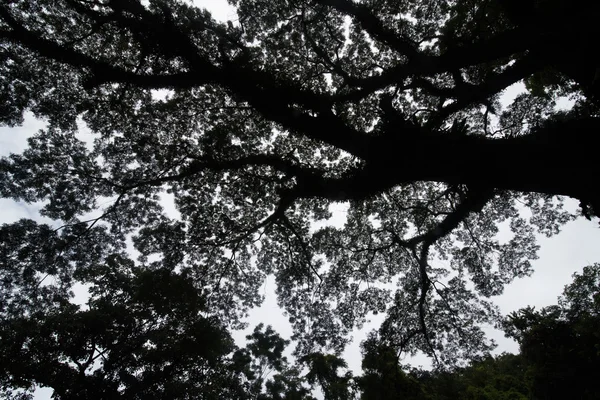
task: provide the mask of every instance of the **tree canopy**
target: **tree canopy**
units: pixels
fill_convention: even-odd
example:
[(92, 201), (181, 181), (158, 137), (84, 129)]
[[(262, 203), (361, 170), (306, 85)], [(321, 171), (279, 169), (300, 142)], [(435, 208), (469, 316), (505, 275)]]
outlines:
[[(14, 337), (14, 350), (49, 364), (68, 356), (73, 364), (63, 373), (89, 375), (94, 360), (122, 356), (119, 345), (131, 353), (126, 369), (138, 382), (193, 375), (206, 362), (234, 350), (226, 340), (172, 362), (165, 376), (165, 348), (146, 348), (151, 337), (169, 337), (169, 347), (224, 329), (240, 329), (249, 310), (261, 303), (264, 278), (274, 275), (278, 299), (294, 329), (295, 352), (319, 367), (335, 371), (337, 360), (318, 357), (322, 349), (338, 354), (349, 340), (349, 333), (374, 313), (387, 315), (376, 336), (392, 349), (409, 354), (422, 351), (444, 366), (479, 355), (492, 348), (480, 325), (499, 322), (499, 312), (490, 299), (515, 278), (528, 275), (537, 252), (536, 233), (552, 235), (576, 216), (562, 208), (565, 196), (579, 200), (582, 214), (589, 218), (600, 216), (598, 145), (600, 86), (600, 59), (592, 38), (599, 37), (600, 4), (557, 0), (229, 0), (237, 8), (237, 20), (217, 23), (206, 10), (179, 0), (16, 0), (0, 4), (0, 124), (20, 125), (27, 111), (48, 125), (30, 138), (26, 151), (0, 159), (0, 196), (41, 205), (41, 214), (53, 223), (22, 220), (1, 226), (0, 317), (3, 325), (54, 333), (50, 341), (84, 340), (89, 350), (57, 349), (44, 355), (37, 346), (53, 350), (54, 344)], [(342, 202), (349, 206), (344, 227), (315, 228), (314, 222), (331, 218), (330, 205)], [(87, 309), (73, 305), (71, 297), (76, 283), (91, 288)], [(499, 101), (505, 88), (523, 82), (527, 89), (506, 106)], [(575, 102), (568, 111), (556, 109), (556, 102), (565, 96)], [(513, 237), (500, 241), (498, 223), (508, 225)], [(158, 378), (137, 377), (140, 363)], [(130, 384), (115, 377), (114, 389), (120, 393)], [(446, 269), (432, 266), (433, 258), (445, 259)], [(83, 131), (93, 133), (93, 141), (82, 139)], [(63, 377), (46, 375), (43, 379), (61, 381)], [(343, 376), (329, 386), (337, 391)]]
[(51, 387), (57, 399), (139, 399), (161, 397), (180, 399), (205, 399), (315, 400), (311, 392), (318, 387), (326, 400), (380, 400), (391, 399), (440, 400), (462, 399), (475, 400), (597, 399), (599, 395), (596, 372), (600, 366), (599, 333), (600, 264), (595, 264), (574, 275), (574, 282), (567, 286), (557, 304), (537, 311), (528, 306), (503, 319), (505, 334), (519, 341), (521, 353), (479, 357), (463, 367), (429, 371), (400, 364), (397, 350), (373, 334), (362, 343), (362, 374), (354, 376), (343, 359), (334, 354), (310, 353), (290, 363), (284, 353), (290, 342), (282, 339), (270, 326), (259, 324), (247, 338), (248, 342), (244, 348), (235, 347), (229, 334), (218, 321), (195, 313), (205, 309), (204, 303), (187, 278), (163, 271), (131, 271), (134, 277), (107, 275), (101, 290), (92, 294), (88, 310), (80, 310), (65, 302), (64, 307), (47, 314), (40, 313), (3, 323), (0, 329), (0, 362), (3, 367), (0, 380), (3, 397), (22, 400), (30, 398), (27, 392), (11, 392), (15, 388), (28, 389), (35, 384)]

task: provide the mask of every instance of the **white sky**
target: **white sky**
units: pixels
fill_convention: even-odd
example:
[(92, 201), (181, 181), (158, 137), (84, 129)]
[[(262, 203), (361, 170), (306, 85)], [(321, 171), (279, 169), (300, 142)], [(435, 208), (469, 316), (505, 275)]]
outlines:
[[(565, 285), (571, 281), (572, 273), (581, 271), (584, 266), (600, 261), (600, 231), (597, 221), (588, 221), (581, 218), (564, 226), (561, 233), (551, 238), (539, 237), (540, 246), (539, 259), (532, 262), (535, 271), (531, 277), (518, 280), (507, 287), (503, 295), (496, 298), (496, 302), (505, 314), (529, 305), (540, 307), (555, 304)], [(242, 344), (245, 335), (258, 323), (271, 324), (284, 338), (289, 338), (291, 331), (289, 324), (276, 303), (274, 292), (274, 282), (270, 279), (263, 285), (266, 298), (264, 305), (253, 312), (249, 318), (250, 327), (248, 331), (234, 334), (238, 344)], [(0, 156), (22, 151), (26, 146), (26, 139), (45, 125), (28, 115), (23, 126), (16, 128), (0, 128)], [(0, 223), (10, 223), (22, 218), (29, 218), (39, 220), (38, 207), (0, 198)], [(344, 357), (355, 374), (361, 371), (361, 358), (359, 344), (366, 334), (377, 324), (366, 325), (363, 330), (354, 332), (354, 341), (345, 352)], [(236, 20), (235, 10), (227, 4), (225, 0), (195, 0), (196, 5), (210, 9), (217, 20)], [(519, 351), (516, 343), (505, 338), (501, 332), (490, 330), (489, 335), (499, 343), (496, 354), (504, 351), (513, 352)], [(415, 366), (430, 364), (426, 358), (419, 357), (415, 359), (403, 360)], [(36, 399), (50, 399), (51, 390), (44, 389), (36, 392)], [(504, 99), (514, 96), (520, 89), (515, 87)], [(575, 209), (578, 204), (574, 201), (569, 201), (569, 206)]]

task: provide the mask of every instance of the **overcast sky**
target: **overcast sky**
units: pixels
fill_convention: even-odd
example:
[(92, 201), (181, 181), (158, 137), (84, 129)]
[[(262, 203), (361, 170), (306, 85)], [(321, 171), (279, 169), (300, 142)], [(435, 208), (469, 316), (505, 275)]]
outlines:
[[(589, 221), (581, 218), (564, 226), (561, 233), (551, 238), (539, 237), (540, 246), (539, 259), (533, 261), (534, 272), (531, 277), (518, 280), (507, 287), (503, 295), (495, 299), (504, 314), (529, 305), (541, 307), (556, 303), (557, 296), (561, 294), (565, 284), (569, 283), (574, 272), (581, 271), (584, 266), (600, 261), (600, 231), (597, 221)], [(264, 305), (252, 313), (249, 319), (250, 329), (260, 322), (272, 325), (284, 338), (289, 338), (291, 331), (289, 324), (276, 304), (274, 293), (274, 281), (268, 280), (263, 288), (266, 298)], [(14, 152), (21, 152), (26, 146), (26, 139), (44, 126), (42, 122), (36, 120), (29, 115), (21, 128), (0, 128), (0, 155), (4, 156)], [(5, 223), (13, 222), (21, 218), (29, 218), (39, 220), (38, 207), (5, 199), (0, 199), (0, 222)], [(344, 354), (349, 366), (355, 373), (359, 373), (361, 358), (358, 344), (376, 324), (366, 325), (362, 331), (354, 331), (354, 341)], [(236, 20), (235, 11), (223, 0), (195, 0), (196, 5), (209, 8), (217, 20)], [(501, 332), (490, 330), (488, 334), (498, 342), (497, 353), (505, 351), (518, 352), (517, 344), (503, 337)], [(415, 366), (428, 364), (427, 360), (423, 358), (404, 360)], [(335, 205), (339, 211), (335, 214), (337, 223), (343, 220), (343, 205)], [(36, 399), (48, 399), (51, 392), (45, 389), (36, 395)], [(509, 90), (506, 99), (514, 96), (522, 86)], [(246, 332), (241, 332), (234, 335), (240, 345)], [(576, 209), (578, 204), (574, 201), (569, 201), (569, 207)]]

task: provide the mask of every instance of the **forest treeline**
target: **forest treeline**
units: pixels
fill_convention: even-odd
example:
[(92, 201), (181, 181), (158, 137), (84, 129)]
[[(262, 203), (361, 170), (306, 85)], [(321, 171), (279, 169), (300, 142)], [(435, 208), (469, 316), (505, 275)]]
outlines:
[[(237, 347), (226, 329), (215, 319), (193, 317), (203, 306), (203, 300), (178, 276), (144, 272), (131, 281), (112, 277), (101, 296), (92, 298), (87, 309), (76, 309), (71, 305), (51, 315), (33, 315), (1, 326), (0, 381), (6, 398), (25, 399), (32, 393), (13, 391), (38, 386), (52, 387), (57, 399), (144, 399), (148, 398), (205, 399), (313, 400), (316, 393), (322, 393), (325, 399), (401, 400), (527, 400), (599, 399), (600, 395), (597, 373), (600, 369), (600, 263), (583, 269), (565, 289), (557, 304), (537, 310), (529, 306), (507, 316), (502, 323), (505, 334), (520, 343), (520, 354), (487, 355), (471, 361), (465, 366), (443, 369), (425, 370), (402, 364), (397, 351), (374, 333), (362, 343), (362, 374), (355, 375), (348, 369), (346, 361), (337, 354), (312, 353), (290, 361), (285, 355), (290, 344), (269, 326), (257, 325), (244, 347)], [(89, 337), (102, 351), (90, 347)]]

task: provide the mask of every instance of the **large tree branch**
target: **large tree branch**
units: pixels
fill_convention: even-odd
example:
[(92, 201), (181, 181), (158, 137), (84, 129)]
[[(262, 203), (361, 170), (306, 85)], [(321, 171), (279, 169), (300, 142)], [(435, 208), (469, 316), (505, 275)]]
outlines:
[(428, 122), (428, 126), (437, 127), (448, 117), (457, 112), (465, 109), (473, 105), (480, 104), (493, 95), (498, 93), (513, 84), (530, 76), (537, 71), (543, 68), (544, 62), (539, 56), (529, 54), (506, 68), (500, 73), (492, 74), (479, 84), (472, 84), (464, 82), (460, 82), (451, 88), (439, 88), (429, 81), (424, 78), (419, 77), (415, 78), (412, 86), (420, 88), (433, 95), (445, 98), (454, 98), (454, 102), (444, 107), (438, 112), (433, 115), (432, 119)]
[(523, 52), (535, 47), (543, 42), (543, 38), (533, 36), (529, 30), (518, 28), (514, 28), (499, 33), (493, 37), (467, 44), (455, 45), (451, 43), (443, 53), (438, 56), (432, 57), (429, 66), (430, 69), (429, 74), (440, 73), (446, 71), (451, 71), (503, 59)]
[(475, 135), (461, 136), (438, 134), (402, 135), (399, 126), (397, 135), (391, 132), (380, 138), (380, 144), (372, 146), (374, 158), (368, 161), (373, 169), (386, 173), (379, 181), (389, 182), (391, 175), (396, 183), (419, 181), (433, 181), (454, 184), (478, 185), (484, 182), (487, 186), (502, 190), (545, 193), (552, 195), (564, 195), (580, 199), (591, 199), (597, 197), (597, 188), (594, 183), (600, 175), (600, 166), (597, 162), (596, 152), (600, 143), (600, 118), (581, 118), (567, 121), (547, 122), (544, 126), (536, 128), (531, 134), (517, 138), (493, 139)]
[[(0, 7), (0, 17), (10, 22), (12, 31), (0, 31), (0, 36), (19, 43), (44, 56), (79, 68), (84, 67), (94, 74), (90, 86), (105, 83), (128, 83), (139, 87), (155, 89), (164, 88), (190, 88), (212, 83), (217, 84), (230, 90), (253, 107), (267, 118), (280, 124), (291, 131), (342, 149), (359, 158), (364, 158), (368, 143), (365, 135), (349, 127), (333, 114), (329, 97), (298, 88), (292, 84), (280, 84), (270, 74), (254, 70), (248, 65), (240, 64), (234, 60), (219, 67), (202, 57), (191, 43), (181, 44), (189, 39), (174, 27), (164, 28), (172, 35), (171, 39), (179, 43), (177, 50), (189, 63), (190, 71), (170, 74), (140, 74), (129, 71), (44, 38), (24, 28), (4, 8)], [(169, 55), (174, 51), (168, 40), (164, 45), (170, 47), (164, 52)], [(317, 115), (309, 115), (303, 110), (307, 109), (315, 111)]]
[[(0, 7), (0, 16), (10, 27), (10, 31), (2, 31), (0, 35), (55, 60), (92, 71), (102, 80), (117, 82), (127, 82), (144, 87), (193, 87), (208, 83), (216, 83), (226, 88), (266, 117), (298, 135), (322, 142), (343, 150), (363, 160), (365, 166), (346, 177), (326, 178), (319, 174), (305, 174), (299, 182), (302, 187), (301, 197), (322, 197), (334, 200), (360, 199), (375, 195), (396, 185), (418, 181), (431, 181), (471, 185), (485, 179), (491, 187), (506, 190), (533, 191), (551, 194), (561, 194), (583, 199), (594, 199), (595, 193), (590, 183), (598, 174), (598, 167), (593, 161), (595, 157), (591, 149), (597, 148), (598, 119), (589, 119), (562, 123), (553, 134), (543, 134), (548, 128), (540, 129), (536, 136), (499, 140), (492, 140), (476, 136), (464, 136), (440, 135), (423, 129), (407, 134), (406, 126), (387, 125), (385, 134), (379, 136), (367, 135), (350, 127), (331, 111), (331, 97), (300, 89), (293, 84), (283, 84), (275, 80), (269, 81), (270, 73), (253, 70), (250, 64), (234, 59), (218, 67), (201, 56), (196, 47), (189, 42), (178, 45), (175, 50), (188, 59), (190, 71), (177, 74), (165, 75), (136, 74), (52, 41), (26, 29), (15, 20), (5, 7)], [(431, 56), (426, 60), (411, 61), (399, 67), (402, 71), (396, 80), (411, 73), (434, 73), (449, 67), (457, 68), (521, 49), (523, 44), (505, 44), (511, 34), (505, 33), (500, 52), (482, 56), (476, 53), (453, 65), (447, 53), (465, 51), (469, 48), (477, 48), (478, 44), (447, 51), (441, 56)], [(465, 100), (468, 104), (529, 73), (527, 63), (518, 63)], [(174, 25), (163, 29), (177, 39), (185, 37)], [(168, 17), (153, 22), (169, 24)], [(557, 159), (569, 159), (574, 161), (556, 163)], [(164, 49), (165, 54), (172, 54), (173, 49)]]
[(306, 176), (319, 176), (325, 173), (324, 171), (311, 167), (305, 167), (291, 162), (283, 157), (272, 154), (255, 154), (235, 159), (223, 160), (208, 158), (201, 158), (195, 159), (177, 173), (158, 177), (141, 180), (128, 185), (115, 185), (122, 189), (127, 190), (144, 186), (159, 186), (171, 182), (179, 182), (189, 179), (193, 179), (203, 172), (208, 171), (232, 171), (245, 169), (255, 166), (268, 166), (281, 173), (301, 179)]
[(534, 54), (529, 54), (506, 68), (503, 72), (493, 75), (480, 84), (474, 85), (465, 85), (461, 87), (454, 96), (457, 100), (453, 103), (443, 108), (439, 113), (435, 114), (431, 124), (436, 127), (447, 117), (474, 104), (482, 103), (492, 95), (500, 92), (513, 84), (530, 76), (543, 68), (544, 62), (540, 57)]
[[(468, 192), (464, 200), (449, 214), (438, 224), (426, 232), (405, 241), (405, 245), (413, 247), (418, 243), (423, 243), (423, 248), (427, 247), (427, 249), (437, 240), (447, 235), (455, 229), (467, 218), (470, 213), (475, 213), (480, 211), (494, 195), (494, 189), (487, 187), (471, 187)], [(421, 259), (424, 253), (422, 251)]]
[[(466, 196), (458, 206), (438, 224), (427, 232), (421, 235), (414, 237), (405, 243), (398, 243), (404, 246), (411, 246), (419, 270), (420, 282), (420, 293), (418, 301), (419, 320), (422, 333), (431, 353), (437, 362), (438, 361), (435, 349), (432, 343), (431, 336), (426, 323), (426, 300), (432, 284), (428, 274), (428, 266), (429, 252), (432, 245), (439, 239), (447, 235), (460, 225), (467, 218), (470, 213), (479, 212), (493, 196), (494, 192), (491, 188), (477, 187), (475, 188), (470, 188)], [(416, 247), (417, 243), (421, 243), (421, 248), (417, 256)]]
[(299, 183), (302, 187), (300, 197), (320, 197), (338, 201), (361, 200), (378, 194), (395, 186), (417, 181), (442, 182), (449, 184), (463, 184), (473, 187), (485, 186), (492, 189), (543, 193), (553, 195), (565, 195), (588, 202), (598, 198), (598, 189), (595, 183), (600, 172), (596, 153), (600, 143), (600, 118), (583, 118), (560, 122), (549, 122), (525, 136), (505, 139), (492, 139), (476, 135), (459, 136), (423, 131), (415, 134), (407, 133), (404, 126), (398, 128), (398, 133), (393, 132), (394, 127), (390, 126), (386, 135), (371, 138), (363, 167), (343, 177), (327, 178), (313, 174), (305, 175)]
[(355, 82), (359, 89), (339, 94), (333, 98), (343, 101), (359, 101), (375, 91), (380, 90), (390, 85), (398, 84), (402, 85), (406, 79), (415, 76), (432, 76), (450, 71), (456, 71), (465, 68), (509, 57), (523, 52), (538, 45), (543, 40), (533, 37), (525, 31), (520, 29), (513, 29), (501, 33), (491, 38), (466, 45), (450, 46), (440, 55), (425, 54), (421, 52), (411, 58), (407, 62), (399, 64), (382, 72), (381, 74), (366, 78), (356, 80)]

